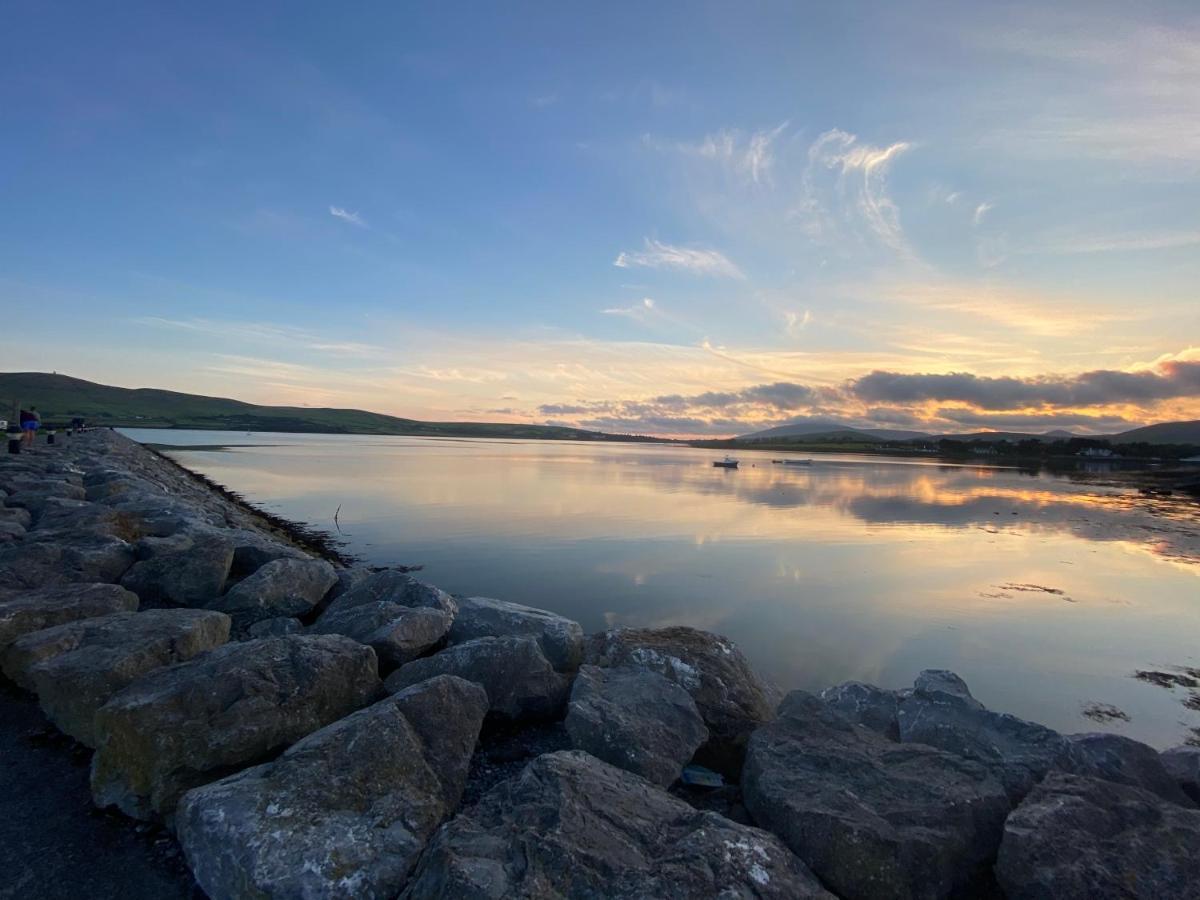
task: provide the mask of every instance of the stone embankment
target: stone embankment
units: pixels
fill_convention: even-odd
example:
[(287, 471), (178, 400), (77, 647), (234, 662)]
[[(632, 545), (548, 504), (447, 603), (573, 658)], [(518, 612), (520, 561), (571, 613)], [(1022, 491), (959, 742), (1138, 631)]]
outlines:
[[(827, 897), (862, 898), (1200, 897), (1200, 748), (1154, 749), (1114, 734), (1067, 735), (985, 708), (951, 672), (923, 671), (911, 689), (889, 691), (854, 682), (776, 702), (734, 645), (719, 636), (683, 627), (584, 634), (579, 625), (550, 612), (492, 599), (454, 597), (403, 572), (345, 567), (307, 553), (267, 520), (115, 433), (94, 432), (0, 462), (0, 663), (8, 680), (35, 695), (47, 718), (89, 756), (92, 801), (135, 820), (170, 828), (199, 887), (212, 898)], [(24, 874), (18, 879), (25, 897), (70, 895)]]

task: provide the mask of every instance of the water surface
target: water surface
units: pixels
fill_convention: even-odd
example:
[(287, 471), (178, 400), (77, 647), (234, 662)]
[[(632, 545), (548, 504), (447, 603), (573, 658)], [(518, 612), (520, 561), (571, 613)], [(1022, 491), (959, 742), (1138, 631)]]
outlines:
[[(1200, 714), (1181, 705), (1187, 694), (1132, 678), (1134, 671), (1200, 665), (1200, 529), (1193, 502), (1144, 500), (1128, 489), (987, 465), (950, 465), (924, 459), (819, 454), (810, 468), (771, 464), (772, 453), (741, 453), (738, 471), (712, 468), (713, 451), (661, 445), (130, 430), (138, 440), (224, 449), (171, 449), (172, 457), (278, 514), (333, 532), (335, 511), (348, 550), (371, 564), (422, 564), (422, 577), (454, 593), (488, 595), (555, 610), (596, 631), (607, 626), (686, 624), (722, 633), (737, 641), (759, 672), (781, 688), (817, 689), (852, 678), (892, 687), (908, 686), (920, 668), (951, 668), (962, 675), (983, 703), (1067, 731), (1112, 730), (1164, 747), (1190, 737)], [(1083, 714), (1095, 704), (1109, 704), (1130, 717), (1098, 724)]]

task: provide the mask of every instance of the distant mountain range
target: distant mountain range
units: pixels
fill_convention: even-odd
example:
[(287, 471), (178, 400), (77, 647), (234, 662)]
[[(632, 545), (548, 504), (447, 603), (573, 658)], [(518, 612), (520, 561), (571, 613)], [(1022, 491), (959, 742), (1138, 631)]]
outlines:
[(426, 422), (352, 409), (264, 406), (234, 400), (155, 389), (130, 389), (105, 385), (63, 375), (42, 373), (0, 373), (0, 418), (11, 418), (14, 403), (25, 408), (35, 405), (46, 423), (65, 424), (78, 415), (94, 425), (248, 431), (521, 438), (560, 440), (648, 440), (566, 427), (502, 423)]
[(927, 433), (919, 431), (875, 428), (861, 428), (834, 421), (808, 421), (777, 426), (737, 437), (737, 439), (747, 441), (774, 440), (795, 437), (803, 437), (816, 440), (827, 441), (847, 440), (856, 441), (899, 441), (930, 437)]
[(936, 434), (918, 431), (858, 427), (835, 421), (808, 421), (777, 426), (740, 436), (736, 440), (740, 442), (774, 442), (794, 440), (812, 443), (875, 443), (905, 441), (937, 441), (942, 439), (995, 442), (1006, 440), (1012, 442), (1032, 439), (1050, 441), (1084, 437), (1107, 440), (1114, 443), (1200, 444), (1200, 420), (1162, 423), (1106, 435), (1080, 435), (1061, 429), (1040, 433), (985, 431), (960, 434)]
[[(618, 441), (652, 441), (658, 438), (614, 434), (567, 427), (508, 423), (429, 422), (352, 409), (265, 406), (229, 399), (154, 389), (130, 389), (104, 385), (61, 374), (28, 373), (0, 373), (0, 418), (12, 417), (14, 404), (37, 406), (45, 422), (64, 424), (77, 415), (97, 425), (215, 430), (517, 438), (553, 440)], [(1081, 436), (1061, 429), (1039, 434), (1015, 432), (983, 432), (937, 435), (915, 430), (858, 427), (834, 420), (815, 420), (775, 426), (735, 438), (738, 443), (872, 443), (939, 440), (986, 441), (1055, 440)], [(1117, 443), (1200, 444), (1200, 420), (1154, 424), (1115, 434), (1091, 436)]]

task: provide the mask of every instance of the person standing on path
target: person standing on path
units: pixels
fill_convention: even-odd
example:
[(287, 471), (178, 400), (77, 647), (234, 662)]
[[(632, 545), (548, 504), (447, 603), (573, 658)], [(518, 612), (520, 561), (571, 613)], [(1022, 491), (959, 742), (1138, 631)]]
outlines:
[(28, 412), (22, 411), (20, 418), (21, 418), (22, 440), (29, 448), (33, 447), (37, 429), (40, 427), (40, 416), (35, 406), (31, 406)]

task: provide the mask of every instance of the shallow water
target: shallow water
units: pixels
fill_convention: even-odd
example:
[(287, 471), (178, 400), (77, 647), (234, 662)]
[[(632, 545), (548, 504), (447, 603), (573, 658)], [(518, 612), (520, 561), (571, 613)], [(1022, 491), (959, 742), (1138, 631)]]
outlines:
[[(781, 687), (815, 690), (852, 678), (893, 687), (908, 686), (921, 668), (950, 668), (961, 674), (984, 704), (1067, 731), (1112, 730), (1162, 747), (1181, 742), (1200, 726), (1200, 714), (1181, 705), (1188, 693), (1132, 677), (1139, 670), (1200, 665), (1200, 525), (1192, 502), (1140, 499), (1128, 489), (999, 467), (873, 456), (817, 455), (811, 467), (774, 465), (771, 453), (741, 453), (738, 471), (712, 468), (715, 452), (675, 446), (138, 430), (125, 432), (147, 442), (229, 447), (215, 450), (172, 449), (171, 456), (282, 516), (335, 532), (334, 511), (348, 550), (371, 564), (423, 564), (422, 577), (454, 593), (484, 594), (555, 610), (580, 621), (589, 632), (611, 625), (693, 625), (734, 638), (761, 674)], [(1111, 704), (1130, 718), (1096, 722), (1083, 714), (1092, 704)]]

